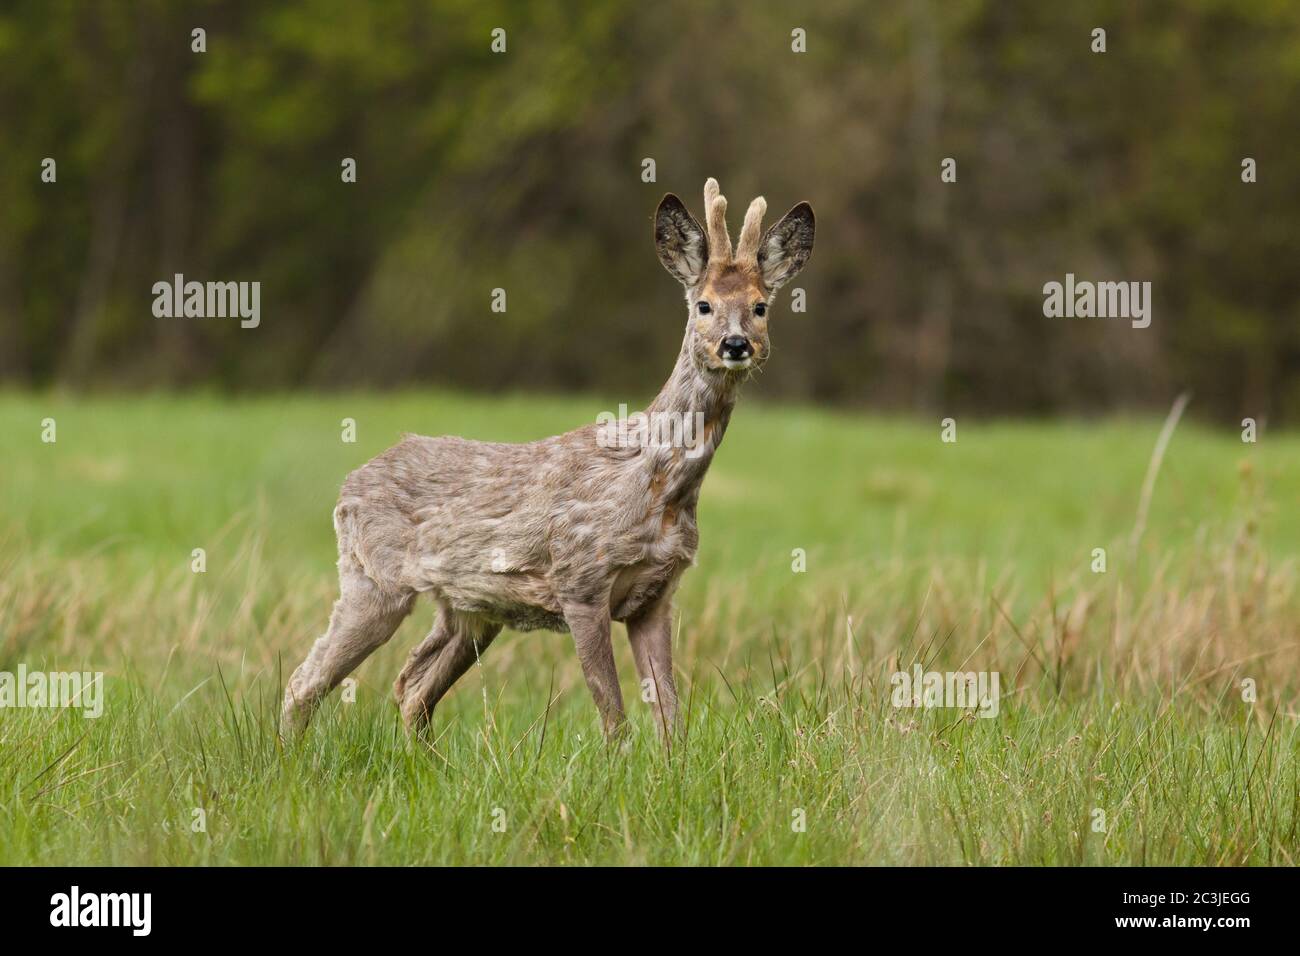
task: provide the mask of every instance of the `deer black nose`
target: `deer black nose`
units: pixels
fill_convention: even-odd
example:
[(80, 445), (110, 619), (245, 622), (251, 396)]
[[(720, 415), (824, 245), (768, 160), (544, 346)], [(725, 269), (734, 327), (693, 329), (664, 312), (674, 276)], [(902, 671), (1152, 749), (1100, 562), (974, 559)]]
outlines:
[(752, 348), (747, 338), (739, 335), (732, 335), (723, 339), (719, 349), (719, 354), (723, 359), (740, 361), (749, 358), (752, 353)]

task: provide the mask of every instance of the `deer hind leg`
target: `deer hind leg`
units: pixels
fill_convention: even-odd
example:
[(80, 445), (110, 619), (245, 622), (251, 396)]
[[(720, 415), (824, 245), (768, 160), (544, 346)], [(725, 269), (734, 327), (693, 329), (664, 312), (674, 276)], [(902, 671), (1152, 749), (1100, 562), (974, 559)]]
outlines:
[(408, 732), (418, 732), (427, 726), (435, 706), (451, 687), (480, 656), (500, 632), (501, 626), (472, 615), (456, 613), (443, 604), (430, 634), (412, 650), (394, 685), (394, 693)]
[(375, 650), (389, 639), (412, 609), (415, 596), (413, 592), (384, 590), (354, 565), (340, 570), (340, 596), (334, 605), (327, 633), (315, 642), (308, 655), (291, 676), (286, 689), (281, 720), (281, 734), (287, 736), (305, 728), (319, 702)]

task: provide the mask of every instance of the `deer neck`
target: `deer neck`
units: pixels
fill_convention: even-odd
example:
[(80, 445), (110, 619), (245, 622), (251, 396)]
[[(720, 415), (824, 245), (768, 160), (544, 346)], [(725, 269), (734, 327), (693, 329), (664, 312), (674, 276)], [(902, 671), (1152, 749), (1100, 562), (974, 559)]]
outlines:
[(651, 459), (654, 472), (652, 483), (661, 486), (665, 500), (693, 505), (708, 467), (725, 434), (738, 393), (739, 376), (711, 372), (698, 367), (691, 344), (691, 334), (688, 330), (672, 374), (646, 412), (650, 419), (671, 422), (685, 441), (670, 447), (659, 447)]

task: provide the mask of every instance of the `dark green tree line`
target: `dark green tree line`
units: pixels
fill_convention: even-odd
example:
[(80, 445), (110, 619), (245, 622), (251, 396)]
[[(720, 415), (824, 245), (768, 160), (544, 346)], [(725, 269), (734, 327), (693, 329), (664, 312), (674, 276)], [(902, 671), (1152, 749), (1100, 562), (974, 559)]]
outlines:
[[(883, 6), (832, 0), (801, 12), (779, 3), (511, 3), (495, 0), (122, 3), (19, 0), (0, 13), (0, 380), (30, 385), (131, 386), (214, 384), (229, 389), (433, 384), (481, 389), (598, 389), (642, 397), (666, 374), (681, 333), (680, 293), (654, 260), (649, 217), (661, 193), (675, 190), (697, 211), (704, 177), (717, 175), (736, 209), (762, 191), (776, 215), (803, 198), (818, 209), (818, 249), (803, 277), (808, 312), (777, 308), (765, 395), (902, 409), (1042, 414), (1165, 406), (1173, 392), (1192, 387), (1202, 416), (1295, 421), (1300, 411), (1300, 286), (1295, 267), (1299, 205), (1300, 7), (1270, 0), (1075, 4), (918, 0)], [(156, 319), (149, 289), (178, 272), (191, 279), (260, 281), (263, 319), (256, 331), (216, 319)], [(1123, 320), (1045, 318), (1041, 286), (1070, 272), (1087, 279), (1153, 282), (1152, 327), (1136, 330)], [(57, 160), (57, 182), (41, 182), (43, 158)], [(793, 28), (807, 31), (807, 53), (791, 51)], [(940, 181), (944, 158), (956, 159), (956, 183)], [(191, 30), (206, 30), (206, 53), (191, 50)], [(357, 182), (342, 182), (340, 163), (356, 160)], [(492, 52), (491, 30), (505, 29), (506, 52)], [(1244, 158), (1257, 162), (1257, 182), (1241, 181)], [(494, 288), (508, 294), (505, 313), (490, 310)], [(1091, 49), (1095, 27), (1106, 29), (1106, 53)], [(642, 182), (644, 159), (654, 159), (656, 182)]]

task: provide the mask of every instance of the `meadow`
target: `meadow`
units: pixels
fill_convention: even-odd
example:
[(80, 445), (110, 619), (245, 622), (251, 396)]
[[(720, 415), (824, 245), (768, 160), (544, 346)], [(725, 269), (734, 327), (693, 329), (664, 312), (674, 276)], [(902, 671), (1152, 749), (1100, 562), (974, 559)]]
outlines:
[[(232, 399), (203, 394), (117, 397), (0, 393), (0, 670), (103, 671), (104, 715), (44, 708), (0, 709), (0, 864), (1294, 864), (1300, 856), (1300, 507), (1300, 435), (1263, 431), (1257, 444), (1183, 420), (1168, 446), (1139, 536), (1133, 532), (1160, 419), (1009, 423), (958, 418), (956, 443), (940, 442), (940, 423), (766, 405), (746, 395), (703, 488), (700, 555), (678, 594), (675, 651), (685, 727), (671, 749), (662, 748), (640, 697), (621, 625), (614, 642), (633, 728), (626, 746), (606, 747), (567, 634), (505, 632), (440, 705), (429, 740), (405, 737), (389, 689), (404, 657), (432, 622), (428, 602), (356, 673), (355, 701), (332, 695), (303, 740), (285, 747), (275, 733), (283, 680), (323, 630), (335, 592), (331, 511), (342, 477), (407, 431), (522, 442), (588, 423), (623, 399), (522, 396), (491, 398), (428, 392)], [(999, 713), (893, 707), (889, 675), (919, 664), (928, 670), (998, 671)], [(355, 421), (356, 442), (342, 441), (344, 418)], [(56, 441), (42, 442), (43, 420), (53, 419)], [(207, 569), (191, 570), (199, 547)]]

